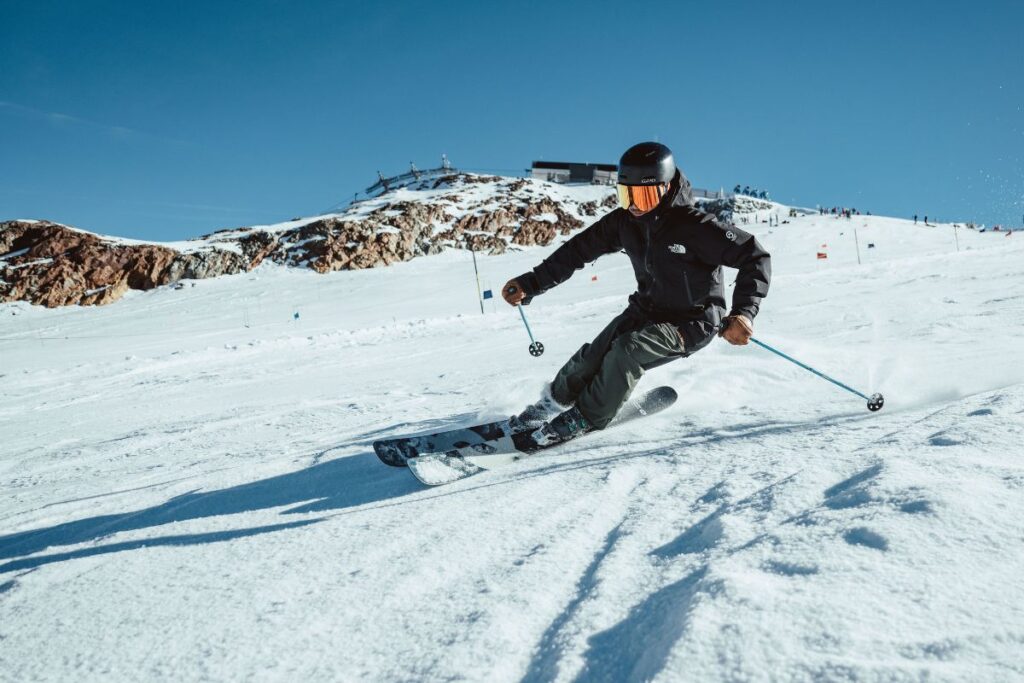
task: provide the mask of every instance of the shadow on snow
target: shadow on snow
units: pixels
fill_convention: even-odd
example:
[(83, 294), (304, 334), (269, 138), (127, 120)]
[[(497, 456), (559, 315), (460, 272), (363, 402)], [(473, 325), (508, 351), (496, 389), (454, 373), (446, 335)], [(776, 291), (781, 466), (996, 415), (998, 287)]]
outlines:
[(694, 571), (682, 579), (655, 592), (633, 608), (624, 620), (612, 627), (588, 638), (588, 648), (584, 654), (584, 667), (574, 681), (582, 683), (650, 680), (662, 670), (675, 644), (683, 635), (689, 626), (693, 604), (706, 573), (706, 566)]
[[(382, 465), (372, 452), (325, 461), (298, 471), (228, 488), (206, 492), (189, 492), (152, 507), (122, 513), (96, 516), (37, 529), (0, 536), (0, 560), (30, 555), (58, 545), (73, 545), (98, 540), (117, 533), (157, 527), (165, 524), (291, 506), (285, 513), (308, 513), (343, 509), (398, 498), (423, 489), (410, 474)], [(0, 565), (0, 572), (26, 569), (63, 560), (131, 549), (164, 545), (191, 545), (218, 542), (317, 523), (322, 519), (309, 519), (253, 528), (146, 539), (78, 550), (42, 557), (27, 558)]]
[[(329, 460), (321, 460), (326, 453), (374, 438), (402, 433), (427, 433), (473, 421), (474, 412), (417, 423), (404, 423), (354, 436), (346, 443), (324, 450), (313, 458), (313, 465), (298, 471), (228, 488), (206, 492), (193, 491), (173, 498), (160, 505), (119, 514), (102, 515), (42, 528), (0, 536), (0, 560), (31, 555), (54, 546), (74, 545), (99, 540), (117, 533), (157, 527), (165, 524), (290, 506), (284, 513), (310, 513), (345, 509), (399, 498), (424, 489), (410, 474), (382, 464), (372, 452)], [(60, 561), (146, 547), (194, 545), (224, 541), (313, 524), (323, 520), (318, 518), (251, 528), (143, 539), (0, 563), (0, 573), (32, 568)]]
[[(322, 461), (324, 453), (363, 442), (358, 438), (321, 452), (308, 468), (249, 483), (209, 492), (194, 491), (174, 497), (160, 505), (118, 514), (102, 515), (42, 528), (0, 536), (0, 559), (23, 558), (0, 565), (0, 573), (32, 568), (69, 559), (144, 547), (193, 545), (224, 541), (318, 523), (321, 518), (242, 529), (154, 538), (112, 544), (38, 557), (25, 557), (55, 546), (75, 545), (99, 540), (117, 533), (157, 527), (166, 524), (288, 506), (284, 513), (312, 513), (344, 509), (401, 498), (425, 490), (410, 474), (380, 463), (372, 452)], [(684, 448), (806, 429), (806, 424), (781, 425), (767, 423), (758, 425), (746, 425), (737, 433), (720, 434), (696, 432), (678, 445)], [(505, 482), (574, 469), (591, 467), (613, 461), (671, 453), (672, 447), (662, 446), (632, 454), (618, 454), (601, 458), (549, 464), (528, 472), (519, 473)], [(438, 427), (438, 420), (428, 424), (402, 425), (423, 430)], [(401, 427), (370, 433), (374, 436), (397, 432)], [(465, 416), (457, 416), (440, 422), (449, 424)], [(503, 483), (492, 481), (466, 490)], [(688, 547), (693, 539), (687, 538), (679, 542)]]

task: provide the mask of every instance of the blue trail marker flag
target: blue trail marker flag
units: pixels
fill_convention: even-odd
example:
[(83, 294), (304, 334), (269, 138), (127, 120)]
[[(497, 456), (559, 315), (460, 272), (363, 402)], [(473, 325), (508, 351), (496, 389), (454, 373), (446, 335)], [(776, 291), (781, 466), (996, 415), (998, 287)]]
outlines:
[(493, 295), (492, 290), (487, 289), (489, 290), (484, 290), (483, 293), (482, 297), (484, 300), (493, 298)]

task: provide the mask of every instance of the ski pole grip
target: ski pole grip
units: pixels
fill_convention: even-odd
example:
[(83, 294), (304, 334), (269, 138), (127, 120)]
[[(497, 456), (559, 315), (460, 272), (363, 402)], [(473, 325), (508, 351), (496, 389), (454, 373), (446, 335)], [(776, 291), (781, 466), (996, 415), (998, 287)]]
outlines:
[(523, 299), (520, 300), (519, 304), (524, 305), (528, 305), (532, 300), (533, 296), (528, 296), (522, 286), (510, 285), (503, 290), (509, 295), (513, 295), (520, 291), (524, 295)]

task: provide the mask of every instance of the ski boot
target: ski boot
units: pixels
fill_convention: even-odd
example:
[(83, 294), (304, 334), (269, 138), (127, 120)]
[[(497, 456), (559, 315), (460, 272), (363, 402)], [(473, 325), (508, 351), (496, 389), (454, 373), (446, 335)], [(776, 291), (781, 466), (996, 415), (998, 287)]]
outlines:
[(525, 432), (513, 435), (513, 440), (517, 448), (524, 452), (530, 453), (574, 439), (595, 429), (594, 425), (582, 415), (578, 408), (574, 406), (563, 412), (531, 432)]
[(551, 394), (550, 385), (546, 385), (540, 399), (535, 403), (530, 405), (519, 414), (509, 418), (509, 426), (511, 434), (515, 434), (534, 431), (542, 426), (551, 418), (566, 410), (569, 406), (558, 403)]

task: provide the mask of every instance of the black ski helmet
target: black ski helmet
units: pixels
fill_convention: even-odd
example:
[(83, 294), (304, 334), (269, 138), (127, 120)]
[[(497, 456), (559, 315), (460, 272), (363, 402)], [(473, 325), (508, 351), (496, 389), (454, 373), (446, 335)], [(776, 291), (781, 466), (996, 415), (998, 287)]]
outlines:
[(656, 142), (643, 142), (630, 147), (621, 157), (618, 168), (618, 183), (624, 185), (653, 185), (671, 182), (676, 172), (676, 167), (671, 150), (666, 146)]

